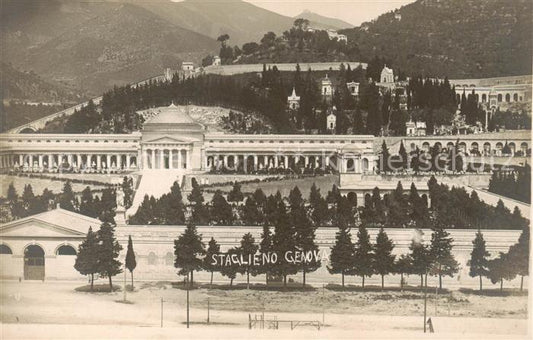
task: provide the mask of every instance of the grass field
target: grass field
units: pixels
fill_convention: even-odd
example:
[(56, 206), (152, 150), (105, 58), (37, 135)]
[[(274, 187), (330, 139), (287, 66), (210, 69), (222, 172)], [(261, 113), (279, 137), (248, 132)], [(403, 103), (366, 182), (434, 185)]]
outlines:
[[(0, 175), (0, 197), (6, 197), (8, 188), (12, 182), (18, 194), (21, 195), (25, 185), (30, 184), (35, 195), (41, 195), (45, 188), (55, 193), (60, 193), (66, 181), (58, 180), (23, 177), (6, 175)], [(71, 183), (74, 192), (80, 192), (88, 186), (94, 190), (106, 188), (103, 185), (91, 185), (79, 183)], [(99, 179), (95, 178), (95, 180), (106, 182), (105, 178)], [(86, 180), (94, 180), (85, 177), (82, 178)]]

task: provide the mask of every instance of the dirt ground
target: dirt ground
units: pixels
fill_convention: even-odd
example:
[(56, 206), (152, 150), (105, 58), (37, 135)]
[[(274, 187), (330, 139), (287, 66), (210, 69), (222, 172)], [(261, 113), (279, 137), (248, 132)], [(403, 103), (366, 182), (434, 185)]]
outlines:
[[(2, 338), (31, 338), (37, 335), (53, 338), (88, 338), (95, 337), (114, 338), (118, 337), (141, 338), (153, 337), (172, 338), (179, 333), (185, 338), (211, 338), (215, 329), (216, 338), (247, 338), (249, 314), (252, 318), (264, 314), (266, 319), (302, 321), (315, 321), (322, 325), (321, 330), (308, 326), (298, 327), (291, 332), (289, 323), (281, 323), (275, 337), (330, 337), (345, 338), (358, 334), (361, 338), (391, 335), (408, 338), (422, 334), (423, 324), (423, 294), (419, 292), (374, 291), (368, 292), (321, 289), (290, 292), (237, 289), (231, 290), (202, 288), (189, 291), (191, 328), (198, 331), (194, 334), (185, 328), (186, 314), (186, 291), (165, 282), (139, 283), (134, 292), (127, 292), (127, 303), (121, 303), (124, 292), (104, 293), (87, 293), (74, 291), (80, 282), (26, 282), (2, 281), (0, 287)], [(427, 309), (439, 338), (469, 337), (518, 338), (525, 337), (527, 332), (527, 295), (517, 296), (481, 296), (474, 294), (455, 291), (439, 296), (436, 314), (434, 293), (428, 295)], [(272, 330), (253, 329), (254, 337), (260, 338)], [(161, 299), (163, 299), (163, 329), (161, 329)], [(65, 333), (57, 329), (71, 330), (73, 325), (85, 325)], [(208, 299), (210, 324), (206, 324)], [(91, 325), (104, 327), (92, 329)], [(174, 333), (165, 333), (174, 328)], [(88, 334), (83, 329), (91, 330)]]

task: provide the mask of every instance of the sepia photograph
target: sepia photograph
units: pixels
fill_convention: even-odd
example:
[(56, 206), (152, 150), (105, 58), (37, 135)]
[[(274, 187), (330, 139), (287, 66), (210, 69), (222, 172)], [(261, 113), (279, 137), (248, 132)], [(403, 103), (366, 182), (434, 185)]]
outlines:
[(533, 339), (530, 231), (533, 66), (533, 1), (527, 0), (0, 0), (0, 339)]

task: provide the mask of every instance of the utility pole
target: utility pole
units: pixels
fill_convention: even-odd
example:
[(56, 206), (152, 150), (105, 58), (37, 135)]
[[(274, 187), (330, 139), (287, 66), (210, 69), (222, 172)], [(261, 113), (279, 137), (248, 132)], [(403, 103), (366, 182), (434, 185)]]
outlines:
[(126, 302), (127, 300), (126, 283), (126, 266), (124, 263), (124, 286), (123, 301)]
[(424, 292), (424, 333), (426, 333), (426, 325), (427, 307), (427, 270), (425, 275)]
[(161, 299), (161, 314), (160, 312), (161, 318), (160, 326), (162, 329), (163, 325), (163, 303), (164, 301), (162, 297)]
[(189, 328), (189, 288), (187, 288), (187, 328)]
[(209, 325), (210, 319), (210, 301), (208, 297), (207, 302), (207, 322)]

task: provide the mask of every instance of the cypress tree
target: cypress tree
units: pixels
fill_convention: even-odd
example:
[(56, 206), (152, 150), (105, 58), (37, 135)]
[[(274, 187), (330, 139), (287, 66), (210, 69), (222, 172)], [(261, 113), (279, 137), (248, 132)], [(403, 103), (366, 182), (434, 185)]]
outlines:
[(187, 198), (192, 206), (192, 212), (189, 223), (197, 225), (204, 225), (209, 223), (210, 219), (209, 215), (209, 211), (204, 204), (204, 199), (202, 191), (200, 187), (195, 178), (192, 178), (191, 182), (192, 186), (191, 192)]
[[(272, 241), (273, 243), (273, 238), (268, 224), (264, 223), (263, 226), (263, 230), (261, 236), (261, 241), (259, 245), (259, 249), (262, 254), (267, 254), (272, 252), (273, 248)], [(266, 284), (268, 284), (268, 280), (270, 273), (271, 269), (271, 265), (267, 263), (263, 263), (259, 271), (265, 274), (266, 278)]]
[(414, 274), (420, 275), (421, 283), (421, 287), (425, 286), (424, 285), (424, 277), (427, 273), (431, 264), (431, 259), (428, 248), (423, 244), (422, 235), (421, 230), (418, 237), (413, 238), (409, 248), (411, 252), (410, 256), (411, 260), (411, 272)]
[(133, 272), (137, 265), (135, 255), (133, 248), (133, 245), (131, 235), (129, 235), (128, 239), (127, 254), (126, 252), (125, 264), (126, 268), (130, 271), (131, 277), (131, 281), (132, 291), (134, 287), (133, 278)]
[(295, 234), (294, 226), (292, 225), (288, 214), (287, 213), (285, 205), (281, 199), (277, 203), (277, 208), (276, 219), (274, 225), (274, 233), (272, 241), (272, 245), (273, 251), (278, 255), (278, 263), (272, 268), (271, 268), (274, 273), (283, 277), (284, 287), (286, 287), (287, 281), (287, 275), (295, 274), (297, 271), (297, 267), (295, 264), (288, 261), (284, 255), (291, 251), (293, 254), (296, 249)]
[(242, 219), (244, 224), (247, 225), (258, 225), (261, 221), (261, 215), (255, 200), (253, 196), (251, 196), (246, 199), (244, 206), (242, 208)]
[(487, 266), (489, 253), (488, 253), (483, 235), (479, 229), (475, 238), (472, 242), (473, 246), (473, 249), (471, 253), (471, 258), (468, 262), (469, 267), (470, 265), (469, 276), (474, 277), (479, 276), (479, 289), (481, 293), (482, 289), (482, 277), (487, 275), (488, 270)]
[(71, 211), (75, 211), (76, 210), (75, 205), (75, 197), (70, 181), (66, 181), (64, 185), (62, 193), (60, 195), (60, 207), (63, 209)]
[(234, 183), (234, 184), (231, 191), (228, 194), (228, 201), (231, 202), (239, 202), (243, 200), (244, 198), (244, 196), (242, 192), (241, 191), (241, 185), (238, 183)]
[(380, 230), (376, 238), (376, 243), (374, 249), (374, 266), (375, 272), (381, 276), (381, 281), (382, 291), (384, 287), (384, 276), (394, 271), (394, 265), (395, 255), (392, 255), (392, 251), (394, 247), (393, 241), (389, 239), (386, 233), (382, 227)]
[(204, 246), (202, 242), (202, 236), (197, 233), (197, 230), (195, 225), (189, 223), (186, 228), (183, 234), (180, 235), (177, 240), (174, 241), (174, 249), (175, 261), (174, 266), (180, 269), (178, 273), (180, 275), (190, 275), (190, 285), (192, 288), (193, 282), (193, 274), (195, 270), (201, 270), (203, 266), (202, 258), (205, 253)]
[(90, 226), (86, 237), (79, 246), (78, 249), (77, 256), (75, 261), (74, 268), (83, 275), (90, 275), (91, 291), (93, 291), (94, 279), (94, 274), (98, 272), (98, 265), (99, 247), (98, 243), (97, 234), (92, 231), (92, 227)]
[(523, 290), (523, 278), (529, 274), (529, 248), (530, 236), (529, 225), (525, 225), (519, 237), (518, 242), (510, 247), (508, 254), (510, 260), (509, 261), (512, 266), (512, 271), (521, 276), (520, 292)]

